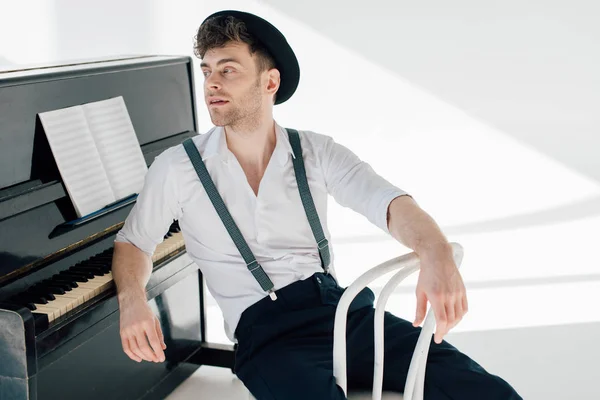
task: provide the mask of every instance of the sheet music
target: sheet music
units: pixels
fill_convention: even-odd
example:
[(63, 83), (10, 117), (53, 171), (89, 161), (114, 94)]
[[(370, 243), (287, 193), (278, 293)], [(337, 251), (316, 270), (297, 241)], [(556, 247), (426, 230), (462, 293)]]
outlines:
[(68, 193), (75, 207), (76, 212), (79, 217), (95, 211), (116, 200), (97, 148), (87, 123), (83, 109), (79, 106), (40, 113), (39, 115), (62, 178)]
[(119, 96), (111, 99), (85, 104), (82, 107), (89, 127), (102, 161), (116, 200), (121, 199), (134, 193), (139, 193), (142, 189), (147, 171), (147, 167), (129, 115), (123, 97)]

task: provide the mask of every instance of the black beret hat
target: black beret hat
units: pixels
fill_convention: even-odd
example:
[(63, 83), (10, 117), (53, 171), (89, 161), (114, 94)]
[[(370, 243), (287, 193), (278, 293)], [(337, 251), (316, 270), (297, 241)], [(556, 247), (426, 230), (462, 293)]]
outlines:
[(248, 33), (255, 37), (267, 50), (274, 59), (276, 66), (280, 73), (280, 86), (277, 92), (275, 104), (280, 104), (288, 100), (294, 93), (298, 85), (300, 76), (300, 70), (298, 61), (291, 47), (288, 43), (285, 37), (277, 28), (267, 21), (255, 15), (250, 13), (232, 10), (223, 10), (215, 13), (207, 17), (203, 22), (214, 17), (223, 17), (231, 16), (244, 22), (246, 26)]

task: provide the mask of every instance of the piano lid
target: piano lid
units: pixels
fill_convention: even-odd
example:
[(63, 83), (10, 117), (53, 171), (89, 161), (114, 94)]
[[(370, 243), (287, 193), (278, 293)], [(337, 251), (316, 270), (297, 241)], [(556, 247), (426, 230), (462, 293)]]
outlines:
[(57, 227), (75, 219), (74, 211), (64, 187), (37, 114), (41, 112), (102, 100), (118, 96), (123, 96), (148, 166), (160, 152), (190, 136), (197, 130), (192, 59), (184, 56), (134, 56), (67, 62), (61, 65), (48, 65), (35, 68), (21, 67), (0, 72), (0, 282), (11, 280), (52, 257), (71, 251), (93, 239), (118, 228), (127, 216), (132, 204), (56, 236), (51, 235)]

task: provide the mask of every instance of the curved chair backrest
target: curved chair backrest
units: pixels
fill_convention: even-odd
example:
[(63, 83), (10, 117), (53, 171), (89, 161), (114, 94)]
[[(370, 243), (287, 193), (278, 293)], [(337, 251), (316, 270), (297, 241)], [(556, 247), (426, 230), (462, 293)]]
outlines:
[[(374, 321), (375, 337), (375, 361), (373, 391), (373, 400), (380, 400), (382, 396), (383, 377), (384, 335), (383, 321), (384, 321), (385, 306), (389, 297), (402, 280), (420, 268), (419, 257), (413, 252), (408, 254), (389, 260), (367, 271), (353, 282), (346, 290), (342, 296), (336, 310), (334, 330), (334, 346), (333, 351), (334, 373), (337, 384), (347, 393), (346, 346), (346, 331), (347, 315), (350, 304), (357, 294), (375, 279), (395, 270), (399, 270), (388, 282), (382, 291), (377, 301)], [(426, 361), (433, 332), (435, 328), (435, 319), (431, 308), (427, 314), (411, 360), (404, 391), (404, 400), (422, 400), (423, 396)], [(462, 263), (463, 249), (458, 243), (451, 243), (455, 262), (458, 267)]]

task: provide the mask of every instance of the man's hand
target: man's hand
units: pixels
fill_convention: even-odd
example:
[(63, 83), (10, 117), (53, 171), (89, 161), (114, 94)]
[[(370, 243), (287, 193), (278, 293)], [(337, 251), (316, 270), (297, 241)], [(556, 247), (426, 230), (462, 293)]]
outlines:
[(445, 247), (443, 249), (424, 252), (420, 254), (421, 268), (416, 289), (417, 302), (416, 317), (413, 326), (417, 327), (422, 323), (426, 315), (427, 301), (430, 301), (436, 320), (436, 331), (434, 337), (436, 343), (441, 343), (444, 337), (453, 327), (457, 325), (468, 310), (466, 291), (462, 278), (452, 256), (452, 250)]
[(166, 346), (158, 318), (153, 313), (145, 298), (124, 300), (120, 306), (120, 335), (124, 352), (133, 360), (139, 362), (143, 360), (157, 362), (163, 362), (165, 359), (164, 351)]

